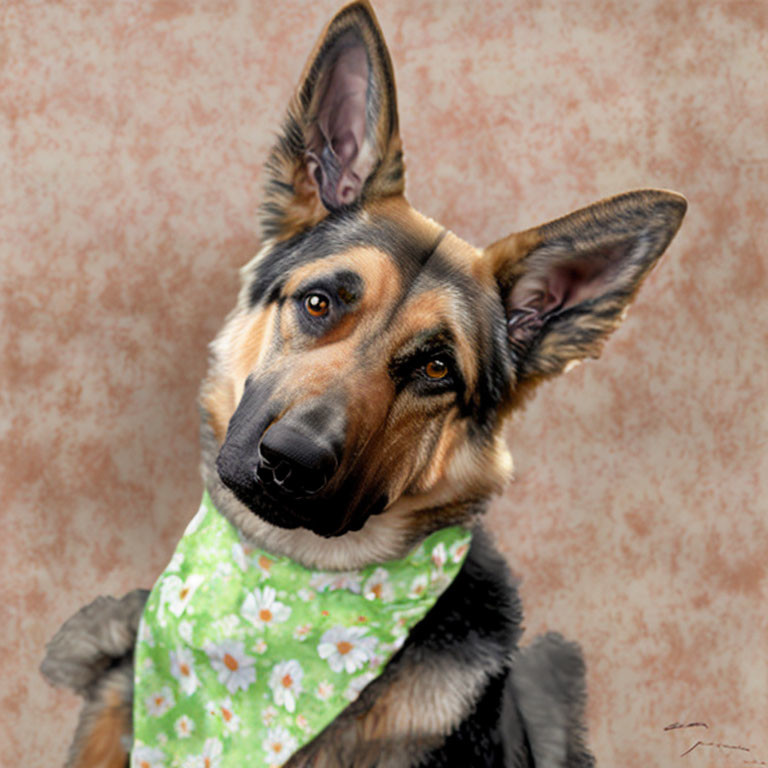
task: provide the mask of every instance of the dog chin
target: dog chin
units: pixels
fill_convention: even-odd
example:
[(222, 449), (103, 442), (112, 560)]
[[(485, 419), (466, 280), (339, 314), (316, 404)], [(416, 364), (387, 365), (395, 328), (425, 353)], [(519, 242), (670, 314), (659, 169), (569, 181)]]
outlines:
[(338, 499), (330, 498), (293, 501), (274, 499), (260, 489), (251, 489), (246, 493), (242, 488), (229, 488), (243, 505), (258, 517), (271, 525), (281, 528), (291, 530), (302, 528), (325, 538), (339, 537), (351, 531), (359, 530), (372, 515), (381, 513), (387, 506), (386, 496), (379, 497), (372, 503), (361, 505), (351, 510), (340, 511), (341, 504)]

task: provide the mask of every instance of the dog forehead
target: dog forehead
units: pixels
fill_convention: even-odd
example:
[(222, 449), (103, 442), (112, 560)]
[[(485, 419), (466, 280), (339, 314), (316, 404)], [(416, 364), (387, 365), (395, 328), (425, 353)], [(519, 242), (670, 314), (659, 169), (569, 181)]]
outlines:
[(375, 217), (362, 211), (348, 211), (329, 217), (312, 228), (287, 240), (274, 243), (259, 258), (250, 276), (249, 301), (252, 307), (275, 300), (283, 291), (287, 279), (298, 270), (315, 264), (319, 269), (323, 262), (331, 258), (337, 259), (356, 249), (374, 248), (387, 254), (399, 271), (404, 274), (408, 274), (410, 262), (425, 261), (433, 249), (437, 232), (426, 232), (422, 229), (398, 226), (396, 222), (387, 217), (379, 216)]
[(390, 254), (373, 245), (355, 245), (350, 248), (320, 259), (314, 259), (297, 267), (287, 275), (282, 287), (282, 294), (288, 296), (295, 295), (314, 287), (319, 280), (325, 285), (336, 283), (351, 293), (350, 299), (356, 302), (361, 298), (367, 307), (376, 306), (383, 309), (395, 301), (402, 291), (403, 284), (400, 270)]
[[(347, 254), (371, 284), (376, 280), (392, 280), (394, 275), (390, 267), (396, 270), (398, 279), (405, 290), (412, 290), (417, 281), (420, 287), (436, 283), (453, 284), (456, 290), (473, 293), (477, 279), (477, 264), (482, 261), (477, 250), (430, 219), (421, 215), (401, 199), (383, 204), (345, 211), (331, 216), (309, 229), (286, 240), (270, 243), (247, 270), (248, 302), (251, 308), (276, 300), (281, 294), (285, 295), (288, 280), (294, 285), (293, 275), (300, 273), (304, 275), (325, 269), (331, 271), (332, 263), (338, 265)], [(367, 248), (387, 255), (390, 264), (384, 265), (373, 252), (369, 265), (360, 257)]]

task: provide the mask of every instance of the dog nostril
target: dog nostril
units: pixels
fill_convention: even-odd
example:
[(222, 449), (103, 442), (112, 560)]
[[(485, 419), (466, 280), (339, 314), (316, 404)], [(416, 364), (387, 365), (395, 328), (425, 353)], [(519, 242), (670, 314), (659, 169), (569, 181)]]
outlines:
[(286, 461), (282, 461), (273, 470), (274, 479), (277, 484), (282, 485), (286, 482), (291, 475), (291, 467)]
[(308, 439), (289, 427), (277, 425), (267, 432), (261, 441), (258, 450), (258, 458), (254, 469), (257, 481), (268, 491), (278, 492), (284, 496), (291, 496), (298, 499), (315, 495), (326, 486), (338, 467), (338, 461), (322, 442)]
[(323, 473), (314, 473), (305, 477), (303, 485), (304, 494), (311, 495), (316, 493), (322, 489), (328, 482), (328, 477)]
[(272, 483), (274, 479), (274, 475), (273, 470), (267, 462), (260, 460), (256, 468), (256, 476), (259, 482), (265, 485)]
[(265, 466), (271, 468), (282, 462), (279, 454), (275, 454), (262, 443), (259, 447), (258, 451), (259, 455), (259, 462), (260, 466)]

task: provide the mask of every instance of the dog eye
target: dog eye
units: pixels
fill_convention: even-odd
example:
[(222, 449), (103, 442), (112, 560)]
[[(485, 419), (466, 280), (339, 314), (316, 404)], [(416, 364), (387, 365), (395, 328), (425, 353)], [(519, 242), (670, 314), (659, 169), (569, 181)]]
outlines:
[(306, 312), (311, 316), (317, 318), (325, 317), (330, 312), (330, 300), (326, 294), (317, 291), (313, 291), (305, 296), (303, 302)]
[(447, 376), (449, 369), (448, 364), (441, 359), (437, 358), (429, 361), (424, 367), (424, 371), (427, 377), (432, 380), (438, 380), (443, 379)]

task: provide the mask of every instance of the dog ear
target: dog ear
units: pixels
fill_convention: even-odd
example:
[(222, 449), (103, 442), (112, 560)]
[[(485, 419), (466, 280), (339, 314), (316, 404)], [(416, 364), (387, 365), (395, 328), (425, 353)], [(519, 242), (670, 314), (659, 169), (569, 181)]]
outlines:
[(517, 376), (514, 400), (537, 382), (561, 372), (570, 364), (588, 357), (598, 357), (605, 339), (618, 325), (626, 308), (646, 276), (664, 251), (681, 224), (687, 205), (683, 197), (670, 191), (640, 190), (608, 199), (536, 228), (510, 236), (488, 247), (485, 252), (500, 288), (507, 324), (507, 337)]
[(285, 239), (317, 223), (331, 213), (373, 198), (402, 194), (404, 187), (404, 168), (399, 134), (394, 75), (388, 51), (371, 6), (364, 1), (347, 5), (329, 23), (310, 57), (289, 108), (283, 131), (268, 160), (265, 202), (262, 207), (262, 225), (265, 237)]

